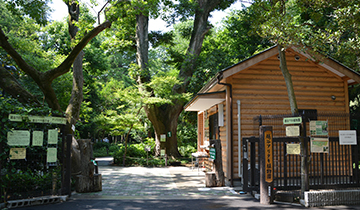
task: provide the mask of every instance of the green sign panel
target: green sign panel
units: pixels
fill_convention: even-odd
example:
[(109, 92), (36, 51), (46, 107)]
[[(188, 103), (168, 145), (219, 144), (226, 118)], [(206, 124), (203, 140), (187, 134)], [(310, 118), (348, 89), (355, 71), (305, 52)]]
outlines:
[(302, 118), (300, 117), (290, 117), (288, 118), (283, 118), (283, 124), (301, 124), (302, 122)]
[(215, 160), (216, 158), (216, 149), (215, 148), (211, 148), (209, 149), (210, 157), (211, 159)]
[(328, 135), (328, 122), (326, 121), (310, 121), (310, 135)]

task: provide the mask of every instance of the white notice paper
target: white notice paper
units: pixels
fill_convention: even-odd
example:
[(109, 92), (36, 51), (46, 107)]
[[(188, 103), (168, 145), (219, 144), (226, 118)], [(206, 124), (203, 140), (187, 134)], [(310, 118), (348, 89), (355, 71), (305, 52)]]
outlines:
[(286, 129), (286, 136), (291, 137), (296, 137), (300, 136), (300, 130), (299, 126), (287, 126)]
[(339, 144), (342, 145), (357, 145), (357, 137), (356, 130), (339, 130)]
[(43, 131), (33, 131), (33, 137), (32, 146), (43, 146), (43, 139), (44, 135)]
[(58, 130), (56, 129), (52, 129), (54, 130), (48, 130), (48, 144), (57, 144), (58, 142)]

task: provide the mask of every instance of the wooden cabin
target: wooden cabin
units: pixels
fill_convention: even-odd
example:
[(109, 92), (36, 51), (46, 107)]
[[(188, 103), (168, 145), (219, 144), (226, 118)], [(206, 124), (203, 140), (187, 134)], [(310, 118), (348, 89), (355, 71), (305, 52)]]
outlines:
[[(242, 176), (241, 164), (242, 160), (241, 147), (243, 137), (250, 137), (259, 132), (258, 127), (254, 126), (254, 117), (261, 115), (274, 115), (291, 113), (286, 85), (280, 68), (278, 46), (274, 46), (234, 65), (220, 71), (206, 84), (190, 102), (185, 105), (185, 111), (196, 111), (198, 115), (198, 152), (208, 152), (209, 139), (220, 139), (222, 148), (222, 160), (226, 181), (233, 180), (239, 180)], [(290, 47), (286, 49), (287, 66), (292, 77), (298, 108), (316, 110), (321, 112), (344, 113), (349, 113), (349, 105), (348, 86), (360, 83), (360, 75), (342, 64), (330, 58), (324, 58), (319, 61), (315, 61), (313, 56), (303, 52), (295, 47)], [(346, 127), (342, 129), (350, 129)]]

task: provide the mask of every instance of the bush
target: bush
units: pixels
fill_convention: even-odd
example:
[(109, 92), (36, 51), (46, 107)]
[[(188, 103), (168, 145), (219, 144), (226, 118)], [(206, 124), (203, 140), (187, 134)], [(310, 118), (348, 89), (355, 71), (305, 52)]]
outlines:
[(93, 153), (94, 157), (100, 157), (113, 156), (114, 153), (119, 150), (119, 145), (107, 143), (105, 142), (98, 142), (93, 144)]
[(196, 147), (193, 147), (195, 146), (188, 144), (190, 145), (181, 146), (179, 147), (179, 151), (182, 156), (185, 157), (191, 158), (191, 153), (193, 153), (197, 151)]
[[(155, 142), (153, 138), (148, 138), (143, 142), (145, 143), (132, 144), (128, 144), (125, 165), (128, 166), (140, 165), (143, 166), (149, 165), (150, 166), (164, 166), (165, 164), (165, 159), (163, 158), (153, 158), (155, 145)], [(119, 145), (119, 149), (115, 152), (113, 154), (115, 164), (116, 163), (120, 165), (123, 163), (123, 157), (125, 149), (125, 145)], [(146, 153), (145, 148), (145, 147), (150, 146), (150, 152)], [(169, 160), (169, 164), (172, 162), (177, 161), (175, 160)], [(147, 154), (148, 156), (148, 161), (147, 158)]]

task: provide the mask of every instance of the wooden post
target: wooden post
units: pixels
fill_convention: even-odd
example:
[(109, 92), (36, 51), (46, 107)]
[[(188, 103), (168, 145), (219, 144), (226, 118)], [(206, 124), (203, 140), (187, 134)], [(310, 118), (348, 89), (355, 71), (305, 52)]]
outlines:
[(214, 161), (214, 170), (211, 172), (207, 172), (205, 177), (206, 187), (221, 187), (225, 185), (225, 177), (224, 175), (222, 163), (221, 142), (220, 140), (210, 140), (210, 145), (212, 145), (215, 150), (215, 157), (216, 158), (212, 157), (212, 161)]
[(272, 126), (260, 126), (260, 203), (263, 204), (269, 204), (273, 203), (274, 198), (273, 187), (273, 175), (274, 177), (273, 168), (273, 147), (272, 130)]
[(249, 182), (248, 175), (249, 174), (248, 167), (248, 139), (244, 140), (243, 141), (243, 159), (243, 178), (242, 182), (243, 186), (243, 191), (247, 192), (249, 190), (248, 187), (248, 180)]
[(303, 200), (304, 198), (305, 191), (308, 191), (309, 189), (309, 179), (308, 160), (308, 143), (306, 140), (306, 126), (305, 113), (302, 113), (302, 121), (303, 125), (302, 130), (302, 136), (300, 137), (301, 155), (301, 192), (300, 199)]
[[(63, 138), (63, 144), (64, 144), (63, 148), (65, 148), (65, 156), (63, 164), (66, 167), (63, 167), (64, 172), (63, 170), (64, 176), (62, 182), (62, 194), (71, 196), (71, 150), (72, 136), (73, 135), (69, 134), (65, 137), (67, 138)], [(66, 139), (66, 144), (65, 142)]]

